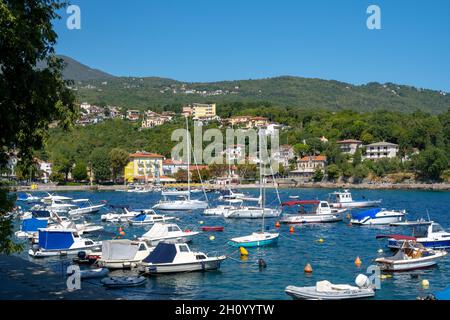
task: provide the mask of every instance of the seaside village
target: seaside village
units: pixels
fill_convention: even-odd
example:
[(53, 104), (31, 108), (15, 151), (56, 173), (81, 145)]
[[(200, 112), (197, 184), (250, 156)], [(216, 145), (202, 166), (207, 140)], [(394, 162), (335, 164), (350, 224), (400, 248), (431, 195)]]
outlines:
[[(222, 174), (212, 173), (209, 181), (200, 180), (193, 186), (196, 172), (214, 170), (213, 165), (198, 164), (165, 157), (150, 150), (137, 150), (130, 154), (124, 153), (124, 183), (98, 192), (85, 188), (71, 193), (69, 189), (58, 189), (59, 194), (47, 192), (44, 184), (39, 186), (32, 192), (19, 190), (16, 207), (8, 215), (15, 220), (15, 237), (22, 239), (30, 259), (58, 257), (69, 266), (78, 265), (80, 280), (88, 279), (108, 288), (143, 287), (134, 289), (133, 296), (142, 293), (147, 300), (153, 292), (146, 285), (151, 277), (160, 274), (180, 274), (181, 278), (186, 272), (222, 270), (210, 279), (206, 274), (201, 282), (203, 286), (213, 279), (214, 287), (248, 268), (258, 268), (261, 272), (274, 266), (274, 261), (296, 250), (332, 250), (326, 260), (354, 264), (357, 270), (348, 269), (347, 279), (357, 285), (342, 284), (336, 285), (330, 282), (337, 279), (321, 279), (313, 286), (307, 286), (309, 277), (302, 278), (299, 273), (309, 275), (324, 266), (319, 257), (305, 253), (293, 255), (284, 262), (297, 272), (286, 281), (276, 296), (291, 297), (295, 299), (348, 299), (369, 298), (386, 293), (370, 280), (370, 274), (363, 272), (370, 262), (380, 269), (380, 279), (393, 278), (392, 273), (432, 267), (442, 264), (450, 244), (450, 233), (436, 221), (446, 222), (437, 212), (426, 213), (413, 208), (408, 200), (398, 203), (390, 198), (380, 199), (388, 193), (371, 193), (377, 197), (372, 199), (346, 189), (329, 192), (328, 196), (314, 188), (310, 194), (305, 189), (287, 188), (279, 192), (280, 173), (263, 173), (263, 161), (252, 159), (255, 171), (253, 188), (241, 188), (238, 165), (229, 164)], [(217, 121), (222, 127), (256, 128), (268, 135), (273, 134), (275, 129), (284, 130), (283, 124), (270, 122), (268, 118), (242, 115), (224, 119), (218, 118), (215, 104), (194, 104), (183, 107), (182, 114), (166, 112), (160, 114), (149, 110), (143, 113), (137, 110), (122, 111), (114, 107), (101, 108), (82, 103), (83, 115), (78, 125), (94, 125), (109, 117), (117, 117), (140, 124), (140, 130), (150, 130), (184, 115), (185, 126), (189, 129), (189, 118), (202, 123)], [(314, 180), (327, 169), (327, 157), (319, 153), (297, 157), (293, 146), (284, 144), (274, 156), (283, 167), (289, 167), (288, 179)], [(385, 141), (365, 145), (357, 140), (336, 141), (341, 153), (356, 157), (357, 153), (364, 159), (378, 160), (397, 157), (398, 145)], [(407, 282), (402, 281), (402, 292), (408, 284), (411, 294), (422, 294), (424, 299), (437, 299), (441, 293), (437, 292), (426, 296), (417, 288), (419, 281), (423, 288), (429, 288), (428, 278), (412, 278)], [(351, 250), (340, 253), (333, 236), (342, 234), (343, 229), (352, 236), (351, 242), (356, 244)], [(36, 159), (44, 181), (48, 182), (52, 172), (52, 164)], [(241, 144), (223, 151), (230, 160), (239, 157), (246, 149)], [(379, 234), (365, 232), (363, 226), (392, 228), (399, 231), (381, 229)], [(437, 267), (425, 276), (431, 277), (440, 271)], [(67, 271), (68, 284), (76, 274)], [(11, 158), (11, 175), (17, 159)], [(251, 251), (260, 247), (267, 247), (262, 256), (260, 250)], [(233, 263), (246, 264), (239, 268), (233, 267)], [(326, 228), (314, 227), (314, 224), (325, 224)], [(413, 227), (413, 237), (406, 230)], [(384, 241), (377, 249), (374, 243)], [(327, 138), (323, 136), (319, 140), (327, 143)], [(278, 246), (278, 250), (271, 250), (271, 245)], [(299, 269), (299, 263), (304, 265), (304, 270)], [(44, 270), (38, 277), (47, 275)]]
[[(222, 119), (217, 115), (216, 104), (208, 104), (194, 103), (183, 107), (180, 115), (170, 111), (159, 113), (150, 110), (144, 111), (129, 109), (124, 111), (121, 107), (113, 106), (100, 107), (83, 102), (80, 106), (81, 116), (76, 123), (80, 126), (94, 125), (109, 119), (120, 119), (140, 124), (140, 130), (148, 130), (165, 124), (177, 117), (189, 117), (198, 123), (207, 124), (211, 122), (218, 122), (221, 128), (264, 129), (267, 135), (273, 134), (275, 130), (281, 131), (289, 128), (283, 124), (275, 123), (264, 117), (240, 115)], [(171, 159), (151, 151), (137, 150), (129, 155), (129, 162), (124, 171), (124, 179), (126, 183), (172, 183), (177, 182), (176, 173), (181, 170), (188, 170), (187, 164), (180, 159)], [(311, 155), (298, 155), (291, 144), (281, 144), (277, 153), (272, 155), (282, 168), (283, 178), (301, 182), (320, 182), (327, 170), (327, 156), (315, 152)], [(337, 142), (342, 153), (349, 155), (350, 160), (359, 148), (362, 152), (362, 159), (376, 160), (386, 158), (397, 158), (398, 145), (387, 141), (381, 141), (366, 145), (361, 141), (350, 139)], [(35, 157), (35, 162), (40, 182), (49, 184), (53, 164)], [(221, 184), (241, 181), (238, 170), (233, 164), (230, 171), (225, 173), (223, 177), (216, 177), (212, 184)], [(231, 161), (235, 161), (245, 154), (245, 145), (235, 145), (222, 151), (225, 157)], [(11, 178), (15, 178), (15, 167), (19, 161), (12, 153), (8, 166), (9, 170), (2, 175)], [(201, 170), (209, 170), (207, 165), (200, 164), (190, 167), (190, 172)], [(327, 136), (318, 137), (323, 144), (328, 142)], [(258, 160), (246, 157), (247, 162), (256, 164)], [(93, 179), (88, 167), (89, 180)], [(71, 172), (67, 177), (71, 180)]]

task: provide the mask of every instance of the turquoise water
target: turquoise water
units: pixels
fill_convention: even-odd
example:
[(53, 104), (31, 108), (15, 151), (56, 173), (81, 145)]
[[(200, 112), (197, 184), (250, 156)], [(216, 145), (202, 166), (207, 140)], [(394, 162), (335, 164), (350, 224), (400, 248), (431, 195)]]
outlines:
[[(383, 233), (410, 233), (409, 228), (349, 226), (347, 221), (332, 224), (296, 226), (294, 234), (290, 234), (288, 225), (278, 229), (281, 234), (277, 245), (264, 248), (248, 248), (249, 256), (247, 260), (241, 260), (235, 248), (229, 246), (225, 243), (232, 237), (246, 235), (261, 228), (261, 220), (229, 220), (219, 217), (204, 217), (199, 211), (190, 213), (165, 213), (180, 218), (177, 222), (183, 229), (198, 229), (202, 226), (220, 225), (225, 226), (224, 232), (205, 232), (195, 237), (190, 245), (191, 249), (210, 253), (231, 254), (232, 259), (226, 259), (219, 271), (202, 272), (155, 276), (149, 277), (145, 287), (121, 289), (114, 292), (128, 299), (291, 299), (283, 292), (286, 285), (306, 286), (315, 285), (316, 281), (328, 280), (334, 283), (344, 283), (353, 284), (356, 276), (366, 271), (367, 267), (380, 255), (376, 252), (381, 248), (387, 253), (386, 240), (376, 240), (375, 235)], [(408, 219), (413, 220), (427, 217), (427, 210), (433, 220), (438, 222), (446, 229), (450, 228), (450, 192), (382, 190), (352, 190), (355, 201), (363, 196), (368, 199), (383, 199), (382, 207), (393, 209), (406, 209), (409, 214)], [(374, 299), (413, 299), (431, 292), (444, 289), (450, 282), (449, 256), (439, 262), (438, 266), (430, 269), (394, 274), (392, 278), (383, 279)], [(159, 194), (144, 194), (117, 192), (60, 192), (59, 194), (79, 198), (89, 198), (94, 202), (105, 200), (110, 204), (127, 204), (134, 208), (149, 208), (159, 200)], [(289, 201), (289, 195), (298, 195), (302, 199), (325, 199), (332, 190), (320, 189), (281, 189), (280, 194), (282, 201)], [(27, 259), (49, 266), (60, 272), (72, 258), (59, 258), (33, 259), (22, 253)], [(150, 226), (131, 227), (125, 224), (126, 237), (131, 239), (135, 236), (141, 236)], [(272, 206), (278, 204), (274, 190), (267, 190), (267, 205)], [(119, 225), (105, 224), (105, 230), (116, 233)], [(267, 264), (267, 268), (260, 270), (257, 263), (259, 258), (263, 258)], [(313, 269), (313, 274), (304, 274), (303, 269), (308, 262)], [(212, 206), (217, 204), (217, 194), (208, 193)], [(275, 219), (266, 219), (266, 225), (275, 231)], [(420, 282), (425, 278), (431, 283), (429, 288), (423, 289)], [(354, 260), (359, 255), (363, 265), (359, 268), (354, 265)], [(243, 190), (244, 192), (257, 196), (259, 190)], [(100, 221), (100, 213), (89, 217), (94, 221)], [(120, 275), (131, 271), (115, 271), (110, 275)], [(92, 283), (100, 285), (97, 280), (88, 280)], [(323, 243), (317, 242), (320, 238), (324, 239)], [(211, 235), (215, 236), (215, 240), (210, 240)]]

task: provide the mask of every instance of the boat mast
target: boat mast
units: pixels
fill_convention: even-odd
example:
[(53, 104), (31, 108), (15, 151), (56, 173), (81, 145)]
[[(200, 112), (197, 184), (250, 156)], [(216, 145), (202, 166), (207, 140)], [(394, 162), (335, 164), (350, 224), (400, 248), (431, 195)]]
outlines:
[(188, 200), (190, 200), (190, 137), (188, 123), (188, 119), (186, 116), (186, 129), (187, 135), (186, 133), (187, 139), (186, 143), (187, 147), (187, 169), (188, 187)]
[(264, 213), (265, 191), (264, 186), (263, 188), (263, 183), (262, 162), (262, 156), (261, 139), (262, 135), (261, 132), (261, 128), (259, 131), (259, 157), (258, 157), (260, 164), (260, 207), (262, 211), (262, 233), (264, 233), (264, 224), (265, 226)]

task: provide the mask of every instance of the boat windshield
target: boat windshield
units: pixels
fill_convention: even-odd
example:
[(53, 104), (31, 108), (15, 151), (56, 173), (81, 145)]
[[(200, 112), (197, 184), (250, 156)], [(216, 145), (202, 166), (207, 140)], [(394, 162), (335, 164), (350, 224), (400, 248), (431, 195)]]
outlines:
[(422, 237), (426, 237), (427, 235), (428, 226), (426, 225), (423, 225), (419, 226), (415, 226), (413, 229), (413, 236), (421, 238)]
[(445, 232), (445, 231), (439, 224), (435, 223), (436, 224), (433, 224), (432, 228), (432, 232), (434, 233), (441, 232)]

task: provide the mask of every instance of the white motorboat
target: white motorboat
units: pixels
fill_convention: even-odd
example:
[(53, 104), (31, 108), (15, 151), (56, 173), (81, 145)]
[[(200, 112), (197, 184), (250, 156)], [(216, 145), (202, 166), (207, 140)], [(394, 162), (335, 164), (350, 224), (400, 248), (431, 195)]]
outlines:
[(29, 255), (36, 258), (54, 256), (71, 255), (75, 255), (80, 251), (85, 251), (89, 253), (99, 251), (101, 247), (101, 242), (97, 242), (90, 239), (84, 238), (78, 235), (77, 230), (73, 229), (47, 229), (39, 229), (39, 244), (32, 247), (29, 251)]
[(187, 244), (174, 244), (161, 242), (156, 247), (138, 266), (140, 272), (147, 274), (156, 274), (181, 272), (202, 271), (219, 269), (221, 262), (225, 260), (227, 256), (216, 256), (210, 257), (206, 254), (202, 252), (192, 252)]
[(255, 232), (246, 236), (236, 237), (229, 240), (228, 244), (235, 247), (256, 247), (272, 245), (277, 243), (279, 237), (279, 233), (271, 233), (262, 231), (260, 232)]
[(157, 214), (156, 212), (151, 209), (147, 209), (145, 210), (144, 210), (139, 214), (133, 217), (128, 219), (128, 223), (131, 225), (146, 225), (158, 223), (162, 223), (175, 219), (175, 217), (173, 217), (162, 215)]
[(46, 204), (50, 204), (54, 201), (64, 201), (66, 202), (71, 201), (74, 199), (70, 197), (68, 197), (55, 195), (53, 194), (48, 193), (47, 192), (48, 196), (42, 198), (41, 201), (42, 203)]
[(232, 210), (236, 210), (242, 207), (243, 200), (239, 199), (232, 199), (228, 200), (229, 204), (223, 205), (219, 205), (213, 208), (206, 208), (202, 214), (206, 216), (225, 216), (228, 212)]
[[(162, 198), (158, 203), (153, 206), (153, 209), (171, 211), (189, 211), (199, 209), (206, 209), (208, 206), (208, 202), (190, 198), (190, 191), (167, 191), (162, 193), (163, 200)], [(172, 199), (171, 197), (176, 197), (176, 199)]]
[(120, 277), (116, 276), (114, 277), (110, 277), (102, 279), (101, 282), (104, 286), (111, 288), (133, 287), (140, 286), (145, 284), (147, 280), (145, 277), (141, 276), (124, 276)]
[(290, 224), (313, 223), (325, 223), (343, 221), (343, 213), (348, 209), (341, 209), (331, 208), (327, 201), (313, 200), (297, 200), (295, 201), (290, 201), (282, 203), (282, 206), (286, 206), (290, 207), (296, 205), (301, 206), (297, 214), (285, 214), (280, 221), (281, 223)]
[(317, 282), (316, 286), (302, 287), (293, 286), (291, 285), (286, 287), (285, 292), (294, 299), (311, 300), (341, 300), (354, 299), (369, 298), (375, 296), (375, 291), (369, 284), (367, 276), (361, 274), (356, 278), (355, 282), (358, 286), (353, 286), (345, 284), (333, 284), (326, 280)]
[(123, 211), (124, 212), (117, 213), (119, 212), (110, 212), (106, 214), (101, 215), (101, 219), (102, 221), (113, 222), (123, 222), (128, 221), (128, 219), (132, 218), (142, 213), (142, 211), (134, 211), (136, 210), (129, 211), (126, 207), (122, 207)]
[(262, 219), (263, 217), (268, 218), (275, 218), (281, 216), (281, 209), (269, 208), (265, 207), (263, 208), (255, 206), (242, 206), (235, 209), (228, 210), (222, 215), (226, 218), (235, 219)]
[(104, 207), (106, 203), (103, 203), (94, 205), (89, 199), (78, 199), (71, 201), (75, 204), (81, 203), (81, 205), (77, 208), (68, 211), (69, 215), (93, 214), (100, 211), (100, 209)]
[(331, 207), (336, 208), (355, 208), (374, 207), (380, 204), (382, 200), (366, 200), (354, 201), (351, 194), (349, 190), (346, 189), (342, 192), (337, 191), (329, 194), (329, 202)]
[(132, 193), (148, 193), (152, 191), (150, 188), (138, 187), (136, 187), (132, 189), (128, 189), (127, 192)]
[(78, 205), (72, 203), (72, 200), (63, 200), (53, 199), (51, 203), (47, 204), (46, 205), (45, 209), (51, 211), (58, 213), (67, 213), (70, 211), (78, 208)]
[(108, 241), (103, 241), (102, 246), (101, 258), (96, 262), (98, 266), (113, 269), (124, 269), (136, 267), (138, 263), (148, 256), (149, 254), (154, 248), (150, 247), (143, 241), (119, 240), (106, 240)]
[(229, 188), (228, 189), (220, 191), (221, 195), (218, 199), (218, 200), (225, 201), (232, 200), (236, 200), (241, 199), (246, 197), (244, 193), (241, 193), (236, 191)]
[(411, 240), (405, 240), (400, 248), (393, 256), (377, 258), (375, 261), (383, 271), (405, 271), (426, 268), (436, 265), (439, 259), (440, 259), (447, 255), (447, 252), (443, 250), (435, 250), (423, 247), (422, 245)]
[(185, 243), (191, 241), (194, 236), (199, 234), (199, 232), (190, 230), (182, 231), (178, 225), (171, 223), (167, 224), (159, 223), (155, 223), (149, 231), (142, 235), (139, 240), (147, 242), (150, 246), (156, 246), (159, 242), (174, 243)]
[(396, 249), (400, 248), (405, 240), (413, 240), (421, 244), (426, 248), (439, 249), (446, 249), (450, 248), (450, 232), (445, 231), (440, 224), (432, 221), (421, 221), (411, 226), (413, 226), (412, 236), (394, 235), (387, 235), (377, 236), (377, 238), (388, 238), (388, 247), (392, 249)]
[(19, 195), (17, 199), (17, 201), (21, 201), (29, 203), (34, 202), (36, 202), (40, 201), (40, 197), (36, 196), (34, 196), (30, 193), (26, 193), (24, 197), (24, 195)]
[(401, 222), (406, 215), (407, 214), (405, 210), (399, 211), (393, 210), (389, 210), (378, 208), (373, 208), (365, 211), (354, 214), (352, 214), (351, 223), (357, 225), (389, 225), (389, 224)]

